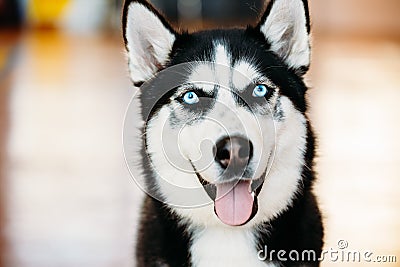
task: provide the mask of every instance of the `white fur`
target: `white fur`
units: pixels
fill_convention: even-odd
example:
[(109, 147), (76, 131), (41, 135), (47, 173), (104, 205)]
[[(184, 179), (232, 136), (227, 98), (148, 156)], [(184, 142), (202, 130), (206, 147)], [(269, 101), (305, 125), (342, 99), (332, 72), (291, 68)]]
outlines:
[[(279, 95), (279, 90), (269, 99), (270, 111), (262, 115), (255, 113), (237, 105), (232, 95), (232, 89), (244, 90), (251, 82), (270, 81), (247, 61), (239, 61), (231, 67), (231, 58), (223, 41), (219, 40), (213, 43), (215, 52), (213, 62), (195, 62), (189, 64), (191, 73), (186, 81), (210, 93), (219, 86), (217, 101), (207, 118), (202, 118), (197, 123), (185, 125), (180, 129), (170, 123), (170, 116), (175, 112), (183, 112), (181, 104), (173, 100), (162, 108), (147, 124), (146, 131), (148, 154), (152, 167), (157, 172), (157, 188), (166, 202), (173, 207), (173, 212), (189, 223), (193, 237), (190, 249), (192, 265), (197, 267), (216, 266), (222, 267), (233, 266), (264, 266), (275, 267), (279, 263), (266, 263), (259, 260), (253, 228), (257, 224), (270, 221), (289, 207), (297, 191), (301, 189), (301, 173), (304, 162), (307, 135), (306, 118), (293, 105), (289, 98)], [(265, 182), (258, 197), (258, 212), (250, 222), (243, 226), (233, 227), (224, 224), (215, 216), (213, 203), (199, 182), (188, 159), (190, 159), (203, 178), (214, 183), (219, 177), (219, 167), (214, 161), (213, 149), (203, 149), (204, 142), (215, 144), (220, 138), (233, 135), (243, 135), (253, 142), (254, 150), (253, 162), (255, 170), (254, 178), (258, 178), (267, 167), (269, 171), (265, 178)], [(160, 21), (157, 16), (141, 4), (134, 3), (129, 6), (127, 29), (127, 45), (132, 81), (144, 81), (150, 78), (158, 71), (158, 67), (165, 64), (176, 37)], [(299, 0), (276, 0), (269, 17), (260, 29), (272, 45), (271, 49), (284, 59), (290, 67), (297, 68), (309, 65), (309, 41), (303, 3)], [(274, 118), (272, 111), (279, 100), (284, 118)], [(286, 29), (293, 27), (293, 36), (285, 35)]]
[[(301, 174), (304, 162), (304, 154), (306, 147), (306, 119), (301, 113), (297, 111), (287, 97), (281, 97), (280, 101), (285, 114), (285, 118), (283, 122), (275, 121), (275, 130), (276, 137), (272, 137), (272, 140), (276, 141), (276, 148), (271, 147), (275, 144), (268, 144), (268, 138), (275, 133), (266, 127), (262, 127), (263, 131), (262, 140), (257, 140), (258, 129), (251, 126), (251, 116), (244, 119), (248, 130), (254, 128), (248, 132), (251, 139), (256, 144), (254, 153), (260, 160), (261, 165), (257, 168), (260, 172), (267, 167), (266, 163), (267, 161), (266, 157), (267, 152), (272, 152), (272, 165), (270, 170), (267, 174), (265, 182), (258, 197), (259, 203), (259, 209), (257, 214), (249, 223), (241, 228), (246, 228), (251, 227), (258, 223), (271, 220), (287, 209), (291, 204), (294, 196), (301, 186), (302, 180)], [(222, 225), (218, 218), (214, 215), (213, 206), (210, 202), (210, 205), (195, 209), (176, 209), (177, 213), (186, 218), (190, 218), (194, 223), (208, 226), (217, 225)], [(213, 127), (205, 122), (201, 124), (202, 126), (189, 132), (188, 136), (195, 140), (194, 135), (202, 136), (209, 135)], [(204, 178), (213, 181), (213, 173), (208, 169), (201, 173)], [(221, 113), (222, 118), (232, 122), (238, 120)], [(239, 111), (239, 116), (243, 116), (247, 111)], [(266, 151), (257, 150), (263, 146)], [(260, 175), (258, 171), (255, 176)]]
[(130, 73), (132, 81), (136, 82), (145, 81), (152, 77), (159, 69), (159, 67), (164, 65), (168, 59), (169, 52), (171, 51), (173, 44), (175, 40), (175, 36), (164, 26), (157, 16), (143, 5), (135, 2), (130, 5), (128, 9), (126, 34)]
[[(171, 111), (168, 107), (163, 107), (155, 117), (149, 122), (147, 134), (148, 152), (154, 170), (158, 173), (157, 184), (165, 200), (171, 205), (185, 210), (189, 207), (192, 209), (201, 209), (200, 207), (211, 203), (210, 199), (198, 181), (193, 169), (187, 159), (185, 154), (179, 149), (180, 146), (178, 142), (179, 138), (179, 129), (175, 129), (171, 128), (168, 121)], [(197, 147), (194, 145), (194, 153), (198, 153)], [(193, 191), (190, 189), (199, 189)]]
[(289, 66), (295, 69), (305, 66), (309, 66), (310, 62), (310, 53), (309, 36), (307, 32), (305, 10), (303, 3), (299, 0), (276, 0), (267, 19), (260, 29), (265, 36), (271, 43), (271, 50), (278, 54)]
[(199, 62), (191, 64), (191, 70), (192, 72), (188, 78), (188, 82), (192, 83), (193, 84), (200, 84), (202, 89), (207, 92), (211, 92), (214, 90), (216, 78), (211, 63), (203, 62)]
[[(222, 42), (215, 42), (213, 43), (215, 52), (214, 55), (214, 59), (213, 63), (218, 64), (225, 66), (230, 66), (230, 56), (227, 51), (227, 49)], [(221, 78), (225, 78), (227, 77), (223, 77)], [(228, 75), (228, 73), (225, 74)]]
[[(261, 77), (259, 72), (246, 61), (239, 61), (235, 68), (223, 65), (230, 61), (226, 49), (222, 43), (215, 43), (215, 58), (217, 65), (205, 62), (197, 62), (191, 65), (192, 71), (187, 82), (196, 84), (200, 88), (204, 88), (204, 84), (223, 84), (218, 90), (217, 102), (206, 119), (201, 118), (201, 122), (178, 129), (168, 123), (172, 111), (182, 109), (181, 104), (173, 102), (163, 107), (155, 117), (147, 124), (147, 135), (148, 153), (154, 168), (158, 172), (157, 183), (158, 188), (167, 202), (174, 207), (173, 211), (185, 221), (189, 221), (193, 235), (192, 244), (190, 248), (193, 266), (199, 267), (208, 266), (271, 266), (280, 266), (276, 263), (267, 263), (259, 261), (252, 229), (257, 224), (269, 221), (287, 209), (296, 193), (301, 187), (301, 173), (304, 162), (303, 158), (306, 147), (306, 118), (296, 109), (288, 98), (277, 93), (270, 99), (271, 110), (280, 101), (284, 116), (281, 120), (274, 119), (271, 113), (264, 115), (253, 114), (243, 107), (239, 107), (234, 100), (230, 88), (225, 87), (232, 83), (235, 88), (240, 88), (252, 81), (260, 79), (268, 80), (268, 77)], [(268, 166), (269, 159), (273, 160), (258, 199), (259, 210), (253, 219), (244, 226), (233, 227), (223, 224), (214, 213), (214, 205), (199, 182), (188, 161), (192, 159), (204, 179), (214, 183), (218, 176), (218, 170), (213, 158), (211, 149), (202, 152), (198, 146), (205, 140), (215, 143), (221, 136), (242, 134), (252, 141), (254, 146), (254, 157), (257, 164), (255, 177), (259, 177)], [(197, 162), (199, 158), (209, 158), (212, 163), (205, 168)], [(214, 90), (213, 86), (206, 86), (207, 91)], [(239, 78), (244, 73), (250, 77)]]
[[(301, 182), (301, 171), (306, 139), (306, 121), (303, 115), (295, 109), (288, 97), (279, 97), (285, 118), (281, 121), (273, 121), (272, 114), (266, 115), (255, 115), (243, 107), (238, 107), (233, 98), (230, 90), (221, 86), (218, 92), (217, 102), (206, 118), (201, 118), (201, 122), (191, 125), (185, 125), (181, 130), (169, 125), (169, 118), (174, 109), (181, 109), (181, 103), (173, 103), (162, 108), (156, 117), (149, 122), (147, 133), (148, 152), (154, 167), (159, 175), (158, 187), (168, 203), (176, 207), (175, 211), (184, 218), (191, 220), (194, 224), (206, 226), (223, 225), (214, 213), (212, 202), (200, 184), (188, 160), (191, 160), (204, 179), (215, 183), (219, 177), (219, 168), (213, 159), (212, 149), (201, 150), (200, 145), (205, 141), (215, 144), (221, 137), (239, 135), (245, 136), (253, 142), (254, 148), (253, 164), (256, 171), (254, 177), (258, 178), (268, 166), (268, 162), (273, 164), (259, 196), (259, 213), (247, 224), (243, 228), (250, 227), (257, 223), (268, 221), (286, 209), (290, 204)], [(195, 77), (197, 81), (207, 81), (207, 84), (230, 84), (225, 80), (234, 81), (233, 77), (239, 75), (234, 68), (222, 65), (228, 62), (229, 57), (223, 45), (218, 43), (215, 50), (217, 62), (222, 64), (213, 65), (205, 62), (195, 64), (189, 79)], [(253, 76), (247, 78), (249, 82), (260, 78), (260, 74), (245, 62), (238, 62), (237, 66), (243, 71)], [(271, 97), (271, 106), (275, 105), (278, 95)], [(239, 83), (233, 86), (238, 87), (243, 85), (243, 79), (239, 79)], [(207, 75), (201, 78), (201, 74)], [(196, 81), (187, 80), (192, 83)]]
[(226, 48), (222, 42), (214, 42), (214, 47), (215, 51), (213, 63), (215, 81), (216, 85), (217, 84), (222, 88), (228, 89), (230, 86), (231, 77), (232, 71), (230, 65), (231, 60)]
[(272, 219), (289, 207), (295, 194), (301, 187), (302, 179), (301, 174), (304, 163), (304, 154), (306, 147), (306, 139), (307, 135), (306, 128), (306, 118), (298, 111), (294, 107), (290, 100), (285, 96), (280, 97), (282, 108), (285, 113), (285, 118), (283, 122), (275, 121), (276, 129), (276, 147), (271, 169), (267, 175), (265, 182), (258, 197), (259, 201), (259, 210), (253, 221), (268, 221)]
[(235, 70), (232, 74), (232, 84), (235, 85), (236, 89), (240, 91), (243, 91), (249, 84), (249, 82), (254, 81), (259, 81), (263, 79), (262, 75), (258, 72), (256, 68), (246, 61), (240, 61), (235, 64), (234, 69)]
[(266, 263), (258, 259), (258, 252), (255, 245), (255, 238), (251, 232), (251, 231), (238, 228), (209, 227), (203, 230), (198, 230), (194, 233), (192, 245), (190, 249), (192, 262), (192, 265), (198, 267), (207, 267), (211, 266), (226, 267), (271, 267), (280, 266), (273, 263)]

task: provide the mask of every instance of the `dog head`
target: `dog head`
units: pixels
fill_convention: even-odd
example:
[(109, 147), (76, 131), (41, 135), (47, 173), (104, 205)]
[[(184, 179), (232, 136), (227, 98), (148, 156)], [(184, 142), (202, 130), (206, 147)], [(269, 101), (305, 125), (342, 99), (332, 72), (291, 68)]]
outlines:
[(302, 77), (309, 68), (310, 58), (308, 5), (306, 0), (272, 0), (257, 25), (242, 29), (214, 30), (191, 33), (179, 32), (172, 27), (160, 13), (144, 0), (127, 0), (124, 7), (123, 24), (124, 37), (129, 63), (130, 76), (134, 84), (141, 87), (139, 91), (140, 106), (143, 122), (143, 168), (146, 178), (146, 191), (167, 204), (173, 212), (194, 223), (203, 225), (220, 224), (234, 226), (251, 225), (270, 220), (288, 207), (304, 185), (302, 174), (306, 161), (308, 129), (305, 98), (306, 88)]

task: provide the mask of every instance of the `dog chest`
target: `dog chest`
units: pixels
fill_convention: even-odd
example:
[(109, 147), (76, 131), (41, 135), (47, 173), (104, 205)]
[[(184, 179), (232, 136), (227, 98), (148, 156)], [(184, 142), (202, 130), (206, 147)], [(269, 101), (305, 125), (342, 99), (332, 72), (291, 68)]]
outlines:
[(192, 261), (192, 265), (196, 267), (207, 267), (212, 266), (225, 267), (248, 267), (270, 267), (279, 266), (272, 263), (266, 263), (259, 260), (254, 236), (250, 230), (240, 229), (233, 229), (214, 227), (216, 228), (209, 228), (205, 230), (199, 231), (193, 235), (192, 245), (190, 249)]

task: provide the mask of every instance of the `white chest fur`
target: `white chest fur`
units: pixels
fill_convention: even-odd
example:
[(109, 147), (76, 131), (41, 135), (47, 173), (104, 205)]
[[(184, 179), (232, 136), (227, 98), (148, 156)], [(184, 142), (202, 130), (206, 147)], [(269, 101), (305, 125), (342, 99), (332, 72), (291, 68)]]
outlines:
[(258, 259), (258, 252), (256, 248), (253, 234), (249, 230), (239, 229), (234, 229), (215, 227), (211, 227), (204, 230), (196, 232), (193, 237), (193, 242), (190, 250), (192, 257), (192, 265), (195, 267), (248, 267), (270, 267), (279, 266), (272, 263), (267, 263), (263, 262)]

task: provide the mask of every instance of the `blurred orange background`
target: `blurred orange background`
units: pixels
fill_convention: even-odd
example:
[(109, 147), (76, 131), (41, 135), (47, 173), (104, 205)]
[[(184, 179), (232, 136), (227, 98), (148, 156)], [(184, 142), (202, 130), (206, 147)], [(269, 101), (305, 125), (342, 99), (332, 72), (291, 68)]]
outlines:
[[(133, 250), (141, 193), (131, 178), (125, 166), (122, 150), (122, 126), (125, 110), (134, 91), (128, 77), (123, 44), (120, 32), (120, 0), (68, 0), (58, 1), (34, 0), (18, 1), (0, 0), (0, 267), (15, 267), (134, 266)], [(397, 255), (397, 263), (370, 263), (371, 266), (400, 266), (400, 125), (400, 0), (310, 0), (313, 23), (313, 61), (311, 70), (306, 79), (309, 86), (310, 116), (319, 138), (317, 168), (319, 180), (315, 188), (323, 210), (326, 229), (325, 248), (337, 248), (337, 240), (346, 240), (352, 250), (370, 250), (376, 255)], [(191, 17), (179, 12), (172, 19), (178, 25), (199, 29), (223, 23), (206, 16)], [(365, 266), (365, 263), (345, 263), (324, 261), (321, 266)], [(252, 16), (234, 18), (230, 23), (242, 24)], [(154, 4), (163, 9), (168, 1), (154, 0)], [(209, 1), (192, 0), (204, 9)], [(249, 13), (254, 12), (254, 21), (259, 10), (249, 4)], [(177, 0), (170, 2), (179, 6), (189, 2)]]

